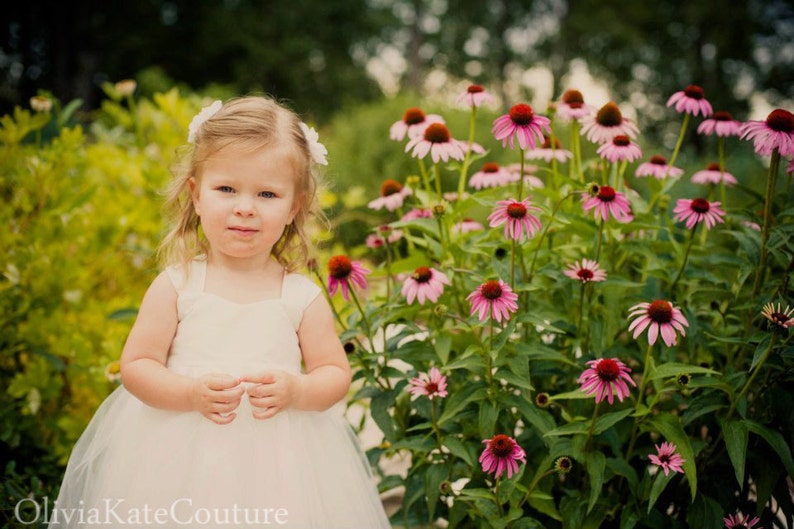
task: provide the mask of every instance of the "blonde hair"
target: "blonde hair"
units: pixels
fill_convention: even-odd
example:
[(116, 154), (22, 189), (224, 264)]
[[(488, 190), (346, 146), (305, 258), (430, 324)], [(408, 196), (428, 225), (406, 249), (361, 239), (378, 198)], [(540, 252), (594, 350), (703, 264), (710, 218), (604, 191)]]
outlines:
[(261, 96), (248, 96), (230, 100), (215, 114), (203, 123), (196, 132), (193, 144), (181, 152), (180, 160), (172, 170), (174, 177), (166, 193), (165, 208), (172, 218), (173, 226), (160, 245), (159, 254), (164, 265), (186, 265), (197, 256), (208, 253), (209, 243), (200, 231), (200, 219), (194, 207), (189, 185), (191, 178), (200, 179), (202, 165), (209, 159), (226, 148), (242, 152), (254, 152), (264, 149), (276, 149), (288, 159), (295, 175), (295, 216), (273, 248), (271, 255), (290, 272), (306, 264), (312, 249), (307, 231), (310, 218), (323, 218), (317, 200), (318, 181), (314, 171), (308, 143), (300, 125), (302, 121), (295, 113), (270, 98)]

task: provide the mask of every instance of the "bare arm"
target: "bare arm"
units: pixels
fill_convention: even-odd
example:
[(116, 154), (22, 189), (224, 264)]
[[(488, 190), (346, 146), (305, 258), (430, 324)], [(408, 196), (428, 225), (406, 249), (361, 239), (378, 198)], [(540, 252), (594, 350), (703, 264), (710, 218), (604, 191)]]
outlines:
[(178, 324), (176, 304), (177, 293), (166, 273), (161, 273), (153, 282), (144, 297), (136, 320), (131, 330), (122, 352), (121, 365), (122, 382), (127, 390), (145, 403), (156, 408), (178, 411), (198, 411), (218, 424), (225, 424), (234, 419), (234, 414), (226, 415), (236, 408), (244, 391), (238, 380), (228, 375), (209, 375), (196, 379), (175, 373), (166, 368), (166, 361)]
[(351, 384), (351, 370), (342, 345), (337, 335), (331, 310), (323, 296), (318, 296), (304, 312), (298, 335), (306, 373), (301, 375), (292, 375), (279, 371), (269, 371), (250, 377), (244, 377), (244, 381), (258, 384), (248, 390), (255, 417), (262, 419), (270, 418), (281, 410), (291, 407), (297, 409), (311, 411), (321, 411), (330, 407), (345, 396)]

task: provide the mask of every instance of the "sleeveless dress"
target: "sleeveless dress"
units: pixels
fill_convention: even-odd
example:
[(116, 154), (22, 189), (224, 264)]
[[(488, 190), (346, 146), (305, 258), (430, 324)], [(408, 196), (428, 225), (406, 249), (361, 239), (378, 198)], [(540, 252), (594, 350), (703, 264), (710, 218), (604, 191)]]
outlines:
[[(320, 413), (288, 409), (267, 420), (254, 420), (246, 394), (237, 410), (237, 416), (229, 425), (218, 425), (196, 412), (176, 412), (156, 409), (143, 403), (121, 386), (104, 401), (72, 451), (59, 496), (49, 513), (50, 527), (89, 527), (94, 524), (106, 527), (218, 527), (375, 528), (390, 527), (367, 463), (356, 438), (343, 415), (342, 403)], [(284, 274), (281, 297), (243, 305), (203, 291), (207, 261), (194, 260), (187, 275), (174, 267), (166, 269), (178, 293), (178, 327), (166, 364), (172, 371), (192, 377), (214, 372), (240, 376), (272, 368), (300, 374), (301, 358), (297, 334), (304, 309), (321, 293), (319, 287), (300, 274)]]

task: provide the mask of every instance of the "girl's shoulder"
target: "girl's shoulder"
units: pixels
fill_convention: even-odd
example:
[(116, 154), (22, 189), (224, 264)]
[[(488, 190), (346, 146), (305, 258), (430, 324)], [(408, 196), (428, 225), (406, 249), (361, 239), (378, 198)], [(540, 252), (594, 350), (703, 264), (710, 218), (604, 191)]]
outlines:
[(166, 267), (163, 272), (169, 279), (177, 292), (192, 291), (201, 291), (205, 280), (206, 270), (206, 258), (198, 257), (191, 261), (184, 263), (173, 264)]
[(307, 277), (300, 273), (285, 273), (282, 288), (282, 300), (288, 303), (299, 305), (304, 308), (320, 294), (321, 288)]

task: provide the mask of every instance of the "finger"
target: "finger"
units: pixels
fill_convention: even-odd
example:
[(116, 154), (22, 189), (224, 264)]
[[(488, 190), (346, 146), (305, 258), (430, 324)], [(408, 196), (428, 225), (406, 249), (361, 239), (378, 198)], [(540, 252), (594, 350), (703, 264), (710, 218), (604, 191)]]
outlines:
[(212, 413), (207, 416), (210, 420), (219, 425), (225, 425), (230, 423), (236, 418), (236, 414), (234, 413), (223, 414), (219, 413)]
[(209, 388), (213, 390), (221, 390), (232, 389), (240, 384), (240, 379), (224, 374), (211, 374), (203, 377), (204, 384)]
[(271, 371), (265, 371), (257, 374), (244, 376), (240, 380), (244, 382), (249, 382), (259, 384), (269, 384), (274, 383), (277, 379), (276, 374)]
[(281, 409), (275, 406), (271, 406), (263, 411), (254, 410), (253, 415), (255, 419), (264, 420), (271, 418), (277, 414)]

